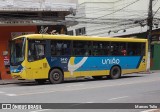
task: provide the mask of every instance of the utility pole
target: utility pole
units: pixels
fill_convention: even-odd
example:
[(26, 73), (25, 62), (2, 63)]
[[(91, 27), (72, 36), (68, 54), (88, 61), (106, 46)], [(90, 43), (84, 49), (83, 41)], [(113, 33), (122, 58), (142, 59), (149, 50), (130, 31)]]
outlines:
[(148, 46), (148, 54), (147, 67), (147, 71), (150, 72), (150, 65), (151, 51), (152, 53), (151, 48), (152, 34), (153, 18), (152, 4), (153, 0), (149, 0), (149, 6), (148, 13), (147, 24), (148, 28), (147, 26), (147, 32)]

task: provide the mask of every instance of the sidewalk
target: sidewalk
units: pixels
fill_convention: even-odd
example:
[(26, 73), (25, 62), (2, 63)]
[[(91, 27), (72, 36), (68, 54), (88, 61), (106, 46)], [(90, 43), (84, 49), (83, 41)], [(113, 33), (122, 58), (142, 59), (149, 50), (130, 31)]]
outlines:
[[(9, 80), (0, 80), (0, 85), (14, 84), (27, 83), (34, 83), (36, 81), (32, 80), (19, 80), (11, 79)], [(151, 71), (149, 72), (151, 73), (144, 72), (139, 74), (147, 74), (160, 73), (160, 70), (153, 70)]]
[(0, 80), (0, 86), (3, 85), (14, 84), (27, 83), (33, 83), (35, 81), (33, 80), (19, 80), (12, 79), (8, 80)]

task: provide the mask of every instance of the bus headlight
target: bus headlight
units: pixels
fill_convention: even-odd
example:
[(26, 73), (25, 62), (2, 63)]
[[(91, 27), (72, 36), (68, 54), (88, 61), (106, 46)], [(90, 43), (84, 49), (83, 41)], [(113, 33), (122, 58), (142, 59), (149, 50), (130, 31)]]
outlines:
[(21, 73), (27, 68), (25, 67), (23, 67), (20, 72)]

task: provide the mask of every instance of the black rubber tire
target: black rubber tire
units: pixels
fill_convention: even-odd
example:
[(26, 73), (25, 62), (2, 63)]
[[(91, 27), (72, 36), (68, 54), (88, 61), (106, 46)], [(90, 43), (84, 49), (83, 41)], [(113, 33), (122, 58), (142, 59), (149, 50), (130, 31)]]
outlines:
[(50, 73), (49, 75), (49, 79), (50, 83), (54, 84), (58, 84), (62, 82), (63, 82), (64, 78), (64, 76), (62, 72), (60, 72), (62, 71), (58, 69), (53, 69)]
[(96, 80), (100, 80), (104, 77), (101, 76), (91, 76)]
[(110, 71), (110, 73), (109, 78), (113, 79), (117, 79), (121, 77), (121, 70), (119, 66), (113, 66)]
[(36, 83), (39, 84), (43, 84), (47, 81), (44, 79), (35, 79)]

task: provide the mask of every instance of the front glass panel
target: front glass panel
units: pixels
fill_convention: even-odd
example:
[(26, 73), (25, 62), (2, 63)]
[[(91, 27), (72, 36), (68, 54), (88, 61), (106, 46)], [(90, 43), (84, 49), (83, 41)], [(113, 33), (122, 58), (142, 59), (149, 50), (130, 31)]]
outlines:
[(11, 44), (11, 53), (10, 51), (11, 55), (11, 65), (17, 65), (21, 64), (24, 60), (25, 52), (25, 43), (26, 41), (25, 40), (27, 39), (23, 38), (20, 38), (13, 40)]

